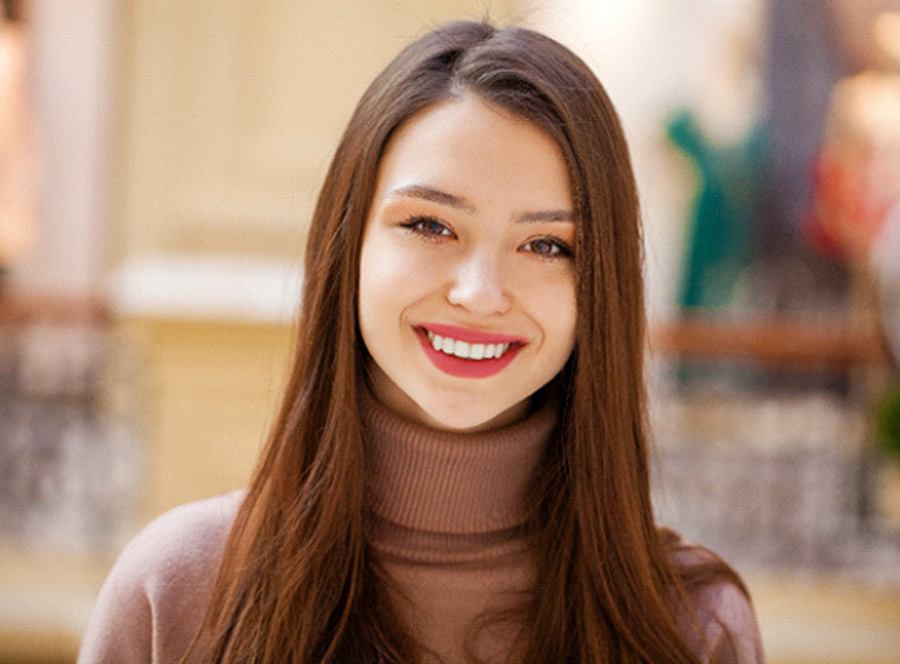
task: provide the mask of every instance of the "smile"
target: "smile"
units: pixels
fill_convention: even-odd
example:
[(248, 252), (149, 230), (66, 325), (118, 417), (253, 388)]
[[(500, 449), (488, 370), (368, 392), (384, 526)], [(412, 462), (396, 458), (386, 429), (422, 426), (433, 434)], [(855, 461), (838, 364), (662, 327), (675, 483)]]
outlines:
[(435, 367), (450, 376), (469, 378), (484, 378), (492, 376), (503, 370), (527, 344), (525, 340), (517, 337), (483, 332), (452, 326), (433, 324), (417, 327), (419, 339), (426, 355)]
[(480, 360), (499, 358), (510, 348), (510, 343), (493, 344), (471, 343), (436, 334), (429, 330), (425, 330), (434, 350), (463, 359)]

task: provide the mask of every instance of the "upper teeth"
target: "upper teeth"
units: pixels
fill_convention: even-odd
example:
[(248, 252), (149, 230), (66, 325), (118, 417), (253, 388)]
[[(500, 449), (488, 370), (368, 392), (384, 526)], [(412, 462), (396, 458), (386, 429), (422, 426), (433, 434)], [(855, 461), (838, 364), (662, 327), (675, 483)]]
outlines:
[(434, 349), (460, 358), (476, 360), (498, 358), (502, 356), (510, 347), (510, 343), (492, 344), (470, 343), (439, 335), (427, 330), (427, 336)]

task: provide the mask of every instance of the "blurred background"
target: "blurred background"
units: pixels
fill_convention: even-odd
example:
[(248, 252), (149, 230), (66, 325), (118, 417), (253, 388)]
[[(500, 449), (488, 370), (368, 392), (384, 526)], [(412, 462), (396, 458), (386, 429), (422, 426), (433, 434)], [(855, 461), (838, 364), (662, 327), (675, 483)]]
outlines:
[(641, 190), (646, 239), (651, 415), (655, 433), (654, 495), (660, 520), (718, 551), (746, 577), (755, 600), (769, 662), (900, 663), (900, 0), (4, 0), (0, 48), (0, 664), (72, 662), (98, 589), (122, 545), (153, 517), (178, 504), (242, 486), (249, 476), (285, 377), (302, 275), (302, 255), (311, 207), (340, 133), (365, 85), (404, 44), (445, 20), (488, 17), (542, 29), (580, 53), (605, 83), (626, 125)]

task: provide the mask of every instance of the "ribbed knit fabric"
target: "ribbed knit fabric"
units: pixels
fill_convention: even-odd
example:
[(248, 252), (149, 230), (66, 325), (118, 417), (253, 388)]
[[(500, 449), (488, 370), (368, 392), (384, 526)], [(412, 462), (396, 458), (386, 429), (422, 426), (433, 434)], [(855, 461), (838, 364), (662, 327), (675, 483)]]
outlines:
[[(421, 645), (423, 663), (463, 664), (468, 643), (482, 660), (495, 664), (515, 655), (522, 640), (516, 620), (491, 623), (477, 630), (479, 616), (520, 605), (536, 582), (534, 563), (524, 535), (525, 509), (528, 486), (556, 420), (556, 406), (548, 402), (520, 422), (502, 430), (484, 434), (449, 434), (413, 424), (380, 406), (369, 394), (360, 397), (366, 439), (371, 512), (369, 542), (372, 555), (392, 580), (391, 596), (405, 625)], [(244, 495), (241, 491), (179, 507), (156, 520), (127, 546), (104, 584), (85, 634), (78, 664), (178, 664), (207, 611), (227, 535)], [(759, 664), (763, 661), (758, 628), (749, 602), (734, 584), (722, 582), (706, 586), (695, 596), (701, 627), (718, 664)], [(695, 546), (681, 556), (709, 556)], [(685, 636), (700, 650), (692, 629)]]
[(369, 393), (362, 394), (361, 413), (367, 446), (367, 473), (375, 512), (391, 522), (411, 529), (452, 534), (492, 533), (520, 525), (525, 521), (524, 504), (527, 491), (557, 417), (555, 401), (548, 400), (538, 410), (519, 422), (500, 430), (481, 433), (459, 433), (436, 430), (407, 420), (380, 405)]
[(467, 648), (488, 661), (503, 661), (515, 642), (519, 626), (514, 620), (477, 629), (480, 617), (517, 606), (534, 583), (534, 567), (524, 535), (527, 492), (557, 418), (556, 402), (547, 402), (522, 421), (501, 430), (478, 434), (462, 434), (439, 431), (407, 421), (377, 403), (368, 393), (362, 397), (361, 410), (367, 445), (367, 471), (373, 516), (370, 543), (374, 554), (396, 585), (394, 596), (396, 605), (423, 649), (424, 660), (455, 664), (465, 662)]

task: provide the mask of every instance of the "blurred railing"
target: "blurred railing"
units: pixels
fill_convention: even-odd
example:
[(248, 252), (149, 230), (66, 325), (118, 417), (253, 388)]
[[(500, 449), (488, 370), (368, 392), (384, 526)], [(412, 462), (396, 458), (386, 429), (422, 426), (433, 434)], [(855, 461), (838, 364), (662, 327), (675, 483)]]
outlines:
[(876, 490), (880, 466), (871, 441), (872, 390), (890, 370), (886, 346), (873, 330), (805, 321), (759, 320), (748, 322), (699, 320), (661, 325), (651, 334), (651, 421), (655, 436), (654, 497), (658, 519), (718, 552), (729, 561), (757, 568), (796, 568), (843, 571), (900, 586), (900, 535), (879, 518)]
[(128, 372), (127, 351), (113, 337), (103, 307), (96, 302), (57, 299), (15, 300), (7, 297), (0, 299), (0, 546), (88, 551), (109, 549), (133, 510), (139, 484), (138, 420), (127, 399), (135, 383), (122, 374)]

